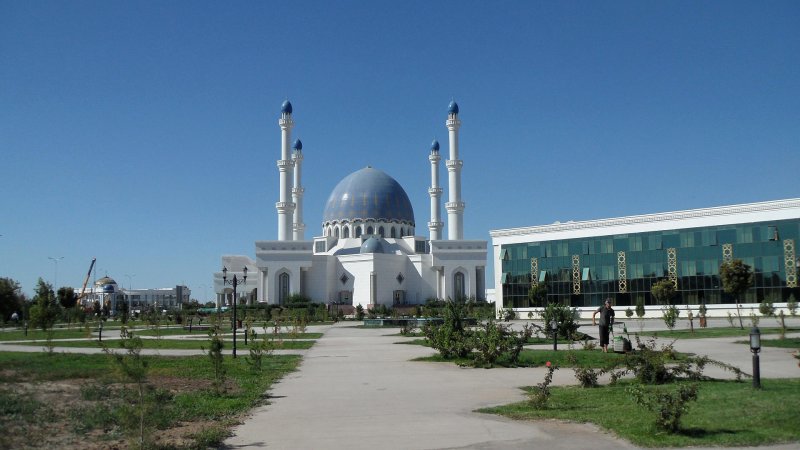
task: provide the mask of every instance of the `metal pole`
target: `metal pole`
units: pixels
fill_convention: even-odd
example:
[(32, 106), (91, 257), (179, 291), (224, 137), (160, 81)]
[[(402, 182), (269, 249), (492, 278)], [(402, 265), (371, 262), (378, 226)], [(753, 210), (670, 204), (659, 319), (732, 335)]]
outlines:
[(557, 351), (557, 337), (558, 333), (556, 328), (553, 332), (553, 350), (556, 351)]
[(753, 366), (753, 389), (761, 389), (760, 376), (760, 362), (758, 353), (753, 353), (753, 358), (752, 362)]
[(233, 280), (233, 341), (233, 358), (237, 358), (236, 347), (237, 343), (236, 339), (237, 325), (236, 319), (237, 315), (236, 313), (237, 293), (237, 283), (238, 281), (236, 275), (234, 275)]

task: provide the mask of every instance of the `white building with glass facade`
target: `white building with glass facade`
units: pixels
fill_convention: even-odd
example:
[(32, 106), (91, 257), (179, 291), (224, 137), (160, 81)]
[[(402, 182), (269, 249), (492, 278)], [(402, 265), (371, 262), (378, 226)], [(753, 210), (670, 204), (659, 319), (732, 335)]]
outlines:
[(757, 310), (760, 302), (770, 302), (779, 307), (800, 299), (797, 280), (800, 264), (796, 248), (800, 237), (800, 198), (606, 219), (562, 223), (491, 231), (495, 272), (495, 297), (497, 308), (513, 308), (523, 312), (538, 307), (527, 296), (532, 285), (546, 285), (548, 301), (556, 301), (587, 311), (597, 308), (605, 298), (612, 298), (615, 305), (625, 308), (642, 302), (658, 316), (661, 307), (650, 297), (652, 283), (665, 279), (671, 280), (677, 289), (677, 303), (684, 306), (706, 304), (710, 315), (725, 315), (735, 307), (735, 300), (723, 291), (718, 269), (723, 262), (739, 259), (752, 268), (755, 282), (739, 301), (744, 304), (746, 314)]
[[(301, 178), (303, 158), (302, 143), (296, 139), (290, 152), (291, 132), (294, 125), (291, 102), (286, 101), (282, 106), (279, 122), (282, 137), (281, 158), (278, 162), (280, 197), (276, 205), (278, 220), (278, 239), (255, 242), (255, 259), (238, 255), (222, 256), (222, 265), (227, 268), (229, 280), (235, 273), (240, 281), (245, 267), (249, 268), (246, 282), (237, 288), (237, 296), (271, 304), (283, 304), (291, 294), (301, 294), (318, 303), (337, 303), (363, 306), (420, 304), (431, 298), (439, 299), (469, 297), (484, 300), (487, 241), (463, 239), (463, 217), (465, 205), (461, 197), (461, 173), (463, 162), (459, 158), (458, 130), (461, 124), (458, 105), (451, 101), (445, 125), (449, 133), (449, 153), (445, 162), (448, 173), (447, 201), (444, 205), (447, 213), (447, 238), (443, 237), (444, 221), (441, 215), (441, 200), (444, 190), (439, 183), (439, 142), (433, 141), (426, 162), (420, 157), (420, 171), (430, 171), (429, 199), (430, 207), (429, 237), (417, 235), (415, 216), (408, 195), (401, 185), (387, 173), (369, 166), (345, 176), (335, 187), (329, 197), (324, 210), (321, 236), (306, 241), (302, 207), (304, 189)], [(213, 275), (219, 306), (230, 304), (233, 289), (223, 283), (221, 271)]]

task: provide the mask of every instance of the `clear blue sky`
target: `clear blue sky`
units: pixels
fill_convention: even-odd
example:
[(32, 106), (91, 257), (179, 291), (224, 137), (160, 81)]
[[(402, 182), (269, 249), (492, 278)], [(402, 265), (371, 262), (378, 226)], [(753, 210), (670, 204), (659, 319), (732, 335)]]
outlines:
[(93, 256), (100, 270), (127, 287), (168, 287), (185, 282), (199, 299), (208, 294), (222, 254), (254, 254), (254, 241), (277, 238), (278, 160), (280, 152), (279, 107), (287, 97), (294, 104), (295, 136), (304, 140), (305, 219), (308, 237), (320, 235), (323, 204), (340, 178), (368, 164), (388, 172), (406, 188), (414, 207), (418, 234), (427, 235), (430, 142), (435, 136), (446, 146), (446, 106), (453, 97), (460, 103), (466, 238), (486, 240), (494, 229), (797, 197), (800, 139), (800, 4), (796, 1), (545, 2), (421, 1), (396, 2), (0, 1), (0, 153), (2, 157), (0, 243), (0, 275), (18, 280), (29, 294), (40, 276), (52, 282), (56, 269), (47, 256), (60, 256), (57, 285), (79, 286)]

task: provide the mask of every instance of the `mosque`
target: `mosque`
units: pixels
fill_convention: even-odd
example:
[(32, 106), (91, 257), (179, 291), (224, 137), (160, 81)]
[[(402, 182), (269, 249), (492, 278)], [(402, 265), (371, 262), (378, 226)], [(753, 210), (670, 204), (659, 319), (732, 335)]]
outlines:
[[(303, 145), (299, 138), (290, 146), (293, 121), (291, 104), (288, 100), (283, 103), (278, 124), (281, 130), (281, 157), (277, 162), (280, 198), (276, 205), (278, 224), (277, 240), (255, 241), (255, 260), (243, 255), (226, 255), (221, 258), (229, 280), (234, 274), (240, 282), (247, 268), (245, 281), (237, 287), (237, 296), (251, 303), (283, 304), (291, 294), (300, 294), (320, 303), (336, 303), (370, 308), (380, 305), (392, 306), (422, 304), (428, 299), (471, 298), (485, 300), (485, 271), (487, 259), (487, 241), (463, 239), (464, 202), (461, 196), (461, 174), (463, 163), (459, 158), (459, 108), (455, 100), (450, 103), (445, 124), (449, 135), (449, 153), (445, 163), (448, 174), (447, 201), (444, 205), (447, 212), (447, 238), (443, 236), (444, 223), (441, 216), (441, 198), (444, 191), (439, 182), (440, 144), (434, 139), (427, 159), (430, 165), (430, 220), (427, 224), (428, 237), (417, 234), (414, 212), (407, 193), (395, 179), (379, 169), (368, 166), (345, 176), (335, 187), (327, 200), (323, 214), (322, 235), (306, 241), (303, 219), (303, 202), (304, 188), (302, 184)], [(216, 272), (213, 277), (218, 306), (230, 305), (233, 300), (232, 288), (223, 284), (223, 272)]]

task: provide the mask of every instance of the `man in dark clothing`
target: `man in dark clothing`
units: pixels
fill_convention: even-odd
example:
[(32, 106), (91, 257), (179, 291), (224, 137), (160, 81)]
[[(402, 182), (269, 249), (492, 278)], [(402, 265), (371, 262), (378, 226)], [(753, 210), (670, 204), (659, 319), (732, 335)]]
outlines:
[(604, 305), (594, 312), (592, 317), (593, 325), (597, 325), (595, 318), (598, 313), (600, 314), (599, 328), (600, 340), (600, 344), (604, 352), (608, 353), (609, 335), (610, 328), (613, 324), (615, 315), (614, 311), (611, 307), (611, 298), (606, 298), (604, 304)]

